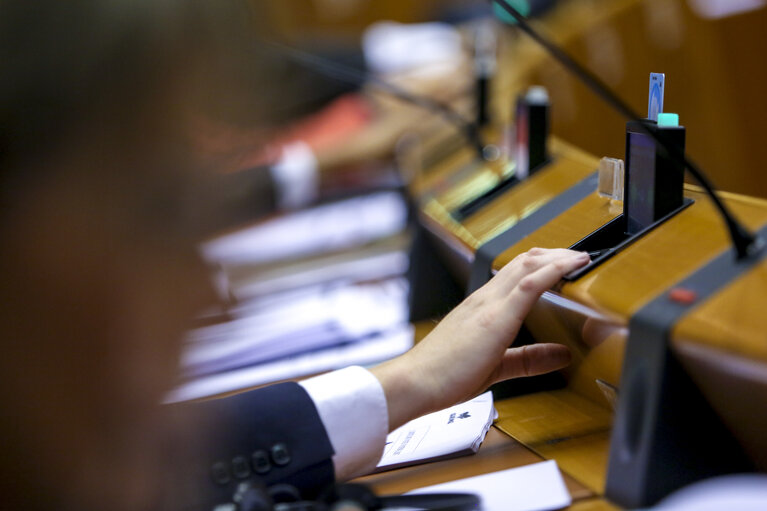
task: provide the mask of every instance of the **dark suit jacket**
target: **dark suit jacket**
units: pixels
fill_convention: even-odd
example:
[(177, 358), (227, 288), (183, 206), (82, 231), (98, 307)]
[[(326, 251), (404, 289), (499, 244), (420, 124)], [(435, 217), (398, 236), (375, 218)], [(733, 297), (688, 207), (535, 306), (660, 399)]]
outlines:
[(334, 482), (334, 467), (331, 459), (334, 451), (314, 404), (304, 389), (296, 383), (283, 383), (222, 399), (179, 405), (186, 412), (193, 410), (193, 417), (204, 417), (207, 423), (215, 426), (209, 438), (200, 439), (200, 451), (194, 467), (184, 467), (184, 476), (190, 485), (196, 484), (206, 489), (203, 506), (186, 505), (178, 507), (192, 509), (212, 509), (216, 504), (230, 502), (239, 485), (243, 482), (271, 486), (280, 483), (290, 484), (300, 490), (303, 498), (311, 498)]

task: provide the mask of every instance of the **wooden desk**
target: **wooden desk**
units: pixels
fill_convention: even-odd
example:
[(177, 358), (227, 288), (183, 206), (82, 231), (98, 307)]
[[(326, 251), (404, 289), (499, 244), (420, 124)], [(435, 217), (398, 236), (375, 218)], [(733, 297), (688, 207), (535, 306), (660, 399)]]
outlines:
[[(407, 492), (417, 488), (530, 464), (543, 461), (542, 457), (494, 427), (492, 427), (477, 454), (458, 458), (397, 469), (360, 478), (355, 481), (370, 485), (378, 494), (390, 494)], [(568, 475), (563, 473), (566, 485), (574, 503), (566, 509), (574, 511), (609, 511), (618, 509), (599, 497), (586, 486)]]
[[(477, 454), (397, 469), (359, 478), (355, 482), (367, 484), (380, 494), (397, 494), (423, 487), (531, 464), (550, 459), (557, 459), (573, 503), (568, 509), (574, 511), (610, 511), (619, 509), (602, 498), (607, 444), (605, 439), (603, 450), (595, 449), (587, 437), (583, 449), (576, 448), (585, 441), (583, 433), (608, 433), (611, 416), (573, 393), (563, 390), (543, 392), (496, 401), (495, 406), (501, 416), (489, 431)], [(583, 409), (582, 413), (571, 413), (567, 424), (548, 421), (550, 415), (545, 408), (569, 406)], [(436, 325), (431, 320), (414, 323), (416, 342), (424, 338)], [(574, 473), (579, 473), (583, 481), (569, 475), (563, 464), (568, 467), (577, 463)], [(562, 458), (563, 446), (574, 446), (569, 458)]]
[[(598, 497), (605, 493), (614, 405), (621, 387), (621, 372), (633, 314), (729, 248), (730, 242), (720, 217), (699, 187), (685, 184), (684, 195), (696, 202), (575, 282), (565, 282), (544, 294), (524, 322), (533, 339), (566, 344), (571, 350), (574, 362), (562, 372), (567, 385), (559, 390), (525, 395), (495, 403), (501, 417), (495, 425), (541, 458), (556, 460), (560, 468)], [(696, 388), (688, 396), (700, 394), (716, 415), (700, 423), (700, 429), (722, 422), (729, 431), (721, 438), (723, 446), (731, 434), (737, 443), (730, 452), (742, 449), (752, 465), (763, 471), (767, 469), (767, 443), (763, 433), (767, 420), (763, 405), (767, 396), (767, 349), (764, 340), (767, 318), (763, 312), (767, 297), (767, 260), (762, 260), (703, 300), (674, 326), (668, 338), (668, 347)], [(597, 168), (599, 159), (551, 136), (550, 141), (551, 163), (522, 183), (503, 192), (467, 218), (454, 214), (457, 207), (485, 194), (499, 164), (466, 164), (471, 155), (462, 149), (429, 168), (422, 164), (419, 177), (410, 184), (410, 191), (420, 209), (420, 221), (438, 249), (435, 253), (458, 281), (469, 275), (475, 252), (489, 240), (517, 224)], [(619, 214), (623, 206), (593, 191), (532, 231), (514, 239), (491, 263), (495, 272), (519, 254), (533, 247), (569, 247)], [(749, 229), (755, 230), (767, 225), (767, 201), (723, 192), (720, 197)], [(712, 465), (722, 460), (713, 455)]]

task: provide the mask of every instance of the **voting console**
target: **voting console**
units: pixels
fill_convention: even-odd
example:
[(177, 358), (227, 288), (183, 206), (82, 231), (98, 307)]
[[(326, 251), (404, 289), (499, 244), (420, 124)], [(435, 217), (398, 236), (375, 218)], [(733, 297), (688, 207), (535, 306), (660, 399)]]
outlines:
[[(574, 363), (555, 377), (542, 377), (529, 382), (511, 382), (495, 390), (500, 419), (495, 425), (543, 457), (556, 460), (563, 471), (620, 506), (645, 506), (683, 485), (712, 475), (767, 469), (767, 413), (763, 403), (767, 402), (767, 254), (762, 252), (738, 261), (720, 215), (700, 188), (686, 183), (676, 209), (630, 242), (623, 243), (632, 230), (623, 222), (616, 250), (597, 264), (607, 246), (582, 248), (583, 241), (611, 224), (622, 223), (624, 202), (598, 192), (598, 158), (551, 136), (548, 140), (548, 159), (526, 178), (508, 187), (508, 175), (513, 174), (513, 158), (482, 162), (471, 149), (456, 143), (450, 130), (436, 130), (401, 160), (413, 177), (409, 190), (418, 210), (419, 231), (414, 249), (413, 319), (441, 313), (515, 257), (533, 247), (595, 249), (592, 266), (544, 294), (530, 314), (518, 342), (559, 342), (571, 347)], [(723, 192), (724, 201), (748, 228), (763, 235), (767, 232), (767, 201)], [(503, 141), (503, 132), (489, 128), (484, 134), (487, 140)], [(462, 213), (480, 197), (490, 197), (468, 215)]]

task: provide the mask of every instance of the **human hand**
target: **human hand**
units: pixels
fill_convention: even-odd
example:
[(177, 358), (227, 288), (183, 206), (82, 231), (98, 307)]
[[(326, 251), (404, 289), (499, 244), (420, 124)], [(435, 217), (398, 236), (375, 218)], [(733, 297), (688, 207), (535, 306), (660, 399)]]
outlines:
[(567, 347), (557, 344), (537, 344), (515, 348), (509, 348), (529, 311), (544, 291), (549, 289), (568, 273), (586, 264), (589, 260), (588, 254), (564, 249), (545, 249), (535, 248), (518, 256), (501, 270), (486, 284), (466, 299), (441, 321), (430, 334), (406, 354), (373, 368), (372, 372), (381, 382), (387, 399), (390, 430), (426, 413), (438, 410), (472, 397), (494, 383), (516, 377), (537, 375), (562, 368), (570, 362), (570, 354)]

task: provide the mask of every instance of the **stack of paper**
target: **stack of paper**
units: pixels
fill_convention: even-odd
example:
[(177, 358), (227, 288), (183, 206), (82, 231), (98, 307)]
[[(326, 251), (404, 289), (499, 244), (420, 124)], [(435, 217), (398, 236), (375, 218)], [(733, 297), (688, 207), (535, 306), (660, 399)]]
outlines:
[(413, 346), (414, 332), (410, 325), (405, 324), (370, 338), (339, 346), (307, 353), (300, 353), (267, 363), (259, 364), (232, 371), (196, 378), (181, 385), (166, 396), (165, 402), (170, 403), (202, 398), (228, 393), (276, 381), (305, 376), (349, 366), (371, 364), (394, 357), (403, 353)]
[(187, 348), (182, 356), (182, 366), (185, 376), (198, 376), (236, 369), (293, 355), (341, 345), (375, 336), (380, 333), (405, 324), (407, 320), (407, 281), (401, 277), (374, 283), (309, 287), (281, 297), (271, 296), (264, 300), (254, 299), (243, 304), (233, 312), (234, 318), (230, 321), (197, 329), (190, 334)]
[(362, 197), (356, 197), (283, 216), (213, 240), (202, 247), (203, 256), (214, 266), (221, 269), (219, 277), (223, 295), (235, 298), (236, 304), (226, 310), (227, 321), (202, 327), (190, 332), (180, 361), (183, 384), (168, 396), (169, 401), (203, 397), (280, 380), (304, 376), (355, 364), (371, 364), (399, 355), (412, 346), (413, 335), (408, 323), (408, 284), (404, 274), (408, 268), (406, 224), (407, 210), (404, 199), (397, 192), (382, 192)]
[(470, 401), (418, 418), (393, 431), (388, 435), (384, 453), (378, 465), (379, 471), (420, 463), (476, 453), (497, 414), (493, 406), (492, 392), (486, 392)]
[(407, 205), (399, 192), (387, 191), (323, 205), (276, 218), (268, 222), (215, 239), (205, 245), (202, 251), (207, 260), (226, 265), (263, 263), (293, 259), (357, 247), (401, 232), (407, 225)]

